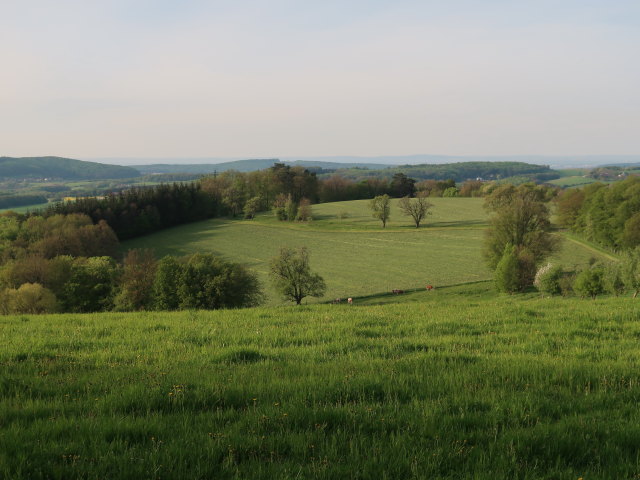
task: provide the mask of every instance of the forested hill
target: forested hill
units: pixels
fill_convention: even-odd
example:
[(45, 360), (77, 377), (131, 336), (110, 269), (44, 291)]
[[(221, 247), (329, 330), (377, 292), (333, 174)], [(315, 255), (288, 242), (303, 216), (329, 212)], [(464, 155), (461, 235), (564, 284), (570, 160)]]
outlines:
[(481, 178), (485, 180), (496, 180), (514, 177), (525, 177), (535, 181), (546, 181), (560, 177), (560, 173), (545, 165), (538, 165), (519, 162), (462, 162), (458, 163), (411, 165), (394, 166), (381, 170), (370, 170), (357, 168), (353, 169), (341, 169), (336, 172), (344, 177), (356, 180), (360, 180), (370, 177), (386, 177), (390, 178), (397, 173), (401, 173), (418, 180), (430, 179), (441, 180), (453, 179), (457, 182), (462, 182), (471, 179)]
[(321, 161), (307, 161), (303, 160), (289, 161), (282, 162), (275, 158), (270, 159), (254, 159), (240, 160), (218, 163), (188, 164), (163, 164), (133, 165), (137, 170), (144, 174), (177, 173), (210, 174), (215, 172), (220, 173), (229, 170), (235, 170), (241, 172), (248, 172), (270, 168), (276, 163), (283, 163), (294, 166), (300, 166), (311, 169), (337, 170), (343, 168), (356, 168), (379, 169), (388, 167), (389, 165), (370, 163), (344, 163)]
[(140, 172), (134, 168), (130, 167), (103, 164), (59, 157), (48, 156), (44, 157), (0, 157), (0, 178), (49, 178), (70, 180), (130, 178), (140, 176)]

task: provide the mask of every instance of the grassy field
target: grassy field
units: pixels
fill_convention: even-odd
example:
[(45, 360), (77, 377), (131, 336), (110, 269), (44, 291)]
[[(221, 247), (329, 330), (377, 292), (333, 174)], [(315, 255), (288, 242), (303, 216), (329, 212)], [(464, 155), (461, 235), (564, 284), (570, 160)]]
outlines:
[(13, 211), (17, 213), (20, 213), (33, 212), (33, 211), (45, 208), (50, 204), (48, 203), (43, 203), (39, 204), (36, 204), (18, 207), (13, 207), (4, 209), (0, 209), (0, 213), (9, 211)]
[[(123, 248), (154, 248), (158, 255), (172, 254), (180, 255), (198, 252), (213, 252), (233, 261), (244, 263), (257, 272), (267, 294), (268, 304), (275, 305), (283, 302), (272, 288), (268, 276), (268, 262), (278, 251), (281, 246), (307, 246), (311, 253), (312, 268), (324, 277), (328, 287), (326, 296), (318, 301), (339, 298), (368, 296), (398, 289), (408, 290), (422, 288), (427, 284), (441, 286), (488, 280), (492, 275), (482, 259), (482, 244), (488, 216), (482, 206), (482, 198), (434, 198), (432, 213), (420, 230), (413, 227), (410, 218), (400, 215), (395, 199), (392, 203), (391, 220), (386, 229), (382, 229), (381, 222), (372, 217), (366, 201), (339, 202), (313, 205), (313, 222), (303, 223), (278, 222), (271, 214), (262, 214), (254, 220), (213, 220), (186, 225), (123, 243)], [(601, 253), (580, 243), (565, 242), (562, 249), (553, 259), (568, 266), (585, 265), (592, 256), (602, 258)], [(346, 212), (347, 218), (338, 218)]]
[(640, 475), (640, 411), (636, 406), (640, 393), (640, 303), (629, 298), (594, 300), (496, 297), (483, 283), (413, 294), (415, 302), (377, 306), (317, 305), (300, 307), (201, 312), (0, 317), (0, 478), (23, 479), (129, 478), (134, 479), (214, 478), (423, 479), (631, 479)]
[(593, 183), (595, 183), (597, 180), (583, 176), (584, 175), (579, 175), (575, 176), (569, 176), (556, 179), (549, 181), (548, 183), (564, 188), (581, 186)]

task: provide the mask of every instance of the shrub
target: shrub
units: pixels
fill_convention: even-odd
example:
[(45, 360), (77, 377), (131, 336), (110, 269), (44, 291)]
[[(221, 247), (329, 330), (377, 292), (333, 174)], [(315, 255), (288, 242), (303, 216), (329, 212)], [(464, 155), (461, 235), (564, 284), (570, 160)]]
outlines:
[(582, 270), (576, 277), (572, 288), (580, 295), (584, 297), (590, 296), (593, 300), (600, 294), (604, 292), (604, 269), (596, 264), (595, 266)]
[(298, 206), (294, 200), (291, 194), (289, 194), (285, 203), (284, 207), (286, 214), (286, 221), (293, 221), (297, 218)]
[(604, 275), (603, 279), (604, 283), (604, 287), (607, 292), (617, 296), (623, 293), (625, 289), (625, 285), (623, 281), (622, 274), (622, 270), (620, 264), (617, 262), (610, 262), (604, 266)]
[(455, 187), (449, 187), (445, 189), (442, 194), (442, 197), (457, 197), (459, 193), (458, 189)]
[(0, 304), (1, 312), (7, 314), (32, 314), (49, 313), (57, 311), (57, 301), (55, 296), (51, 291), (36, 283), (25, 283), (17, 289), (6, 289), (0, 296)]
[(561, 282), (563, 275), (563, 271), (561, 266), (555, 266), (550, 263), (548, 263), (540, 268), (536, 274), (534, 284), (539, 291), (543, 294), (552, 295), (556, 295), (562, 293)]
[(494, 280), (496, 288), (499, 292), (512, 293), (516, 292), (519, 288), (519, 276), (518, 259), (516, 255), (515, 247), (511, 244), (507, 244), (502, 257), (498, 263), (494, 275)]
[(224, 261), (210, 254), (195, 254), (178, 259), (172, 256), (166, 256), (158, 262), (154, 284), (155, 306), (157, 310), (236, 308), (254, 306), (262, 302), (262, 292), (257, 277), (241, 265)]
[(302, 221), (308, 221), (312, 220), (312, 211), (310, 199), (302, 198), (299, 203), (297, 215), (297, 220)]
[(575, 274), (571, 274), (563, 275), (559, 281), (560, 290), (563, 297), (569, 296), (573, 294), (573, 284), (575, 280)]
[(245, 220), (246, 219), (253, 219), (260, 208), (261, 202), (262, 202), (261, 197), (257, 196), (246, 201), (243, 210)]

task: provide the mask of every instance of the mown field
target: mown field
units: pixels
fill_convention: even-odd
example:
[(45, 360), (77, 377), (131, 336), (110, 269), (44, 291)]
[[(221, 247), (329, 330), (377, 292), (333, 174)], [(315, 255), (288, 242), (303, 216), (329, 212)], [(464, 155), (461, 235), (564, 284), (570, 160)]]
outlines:
[(374, 306), (320, 305), (230, 311), (0, 317), (0, 478), (21, 479), (131, 478), (136, 479), (215, 478), (428, 479), (631, 479), (640, 476), (640, 411), (636, 406), (640, 393), (640, 303), (630, 298), (596, 300), (546, 299), (531, 296), (495, 297), (487, 283), (412, 294), (418, 302)]
[[(434, 206), (424, 225), (417, 230), (409, 218), (401, 215), (395, 199), (392, 203), (391, 222), (382, 230), (381, 222), (372, 217), (366, 200), (313, 205), (313, 221), (306, 223), (279, 222), (269, 213), (262, 214), (253, 220), (225, 220), (217, 219), (182, 226), (123, 243), (123, 248), (152, 248), (161, 256), (166, 254), (181, 255), (197, 252), (213, 252), (235, 262), (244, 263), (257, 272), (267, 294), (267, 303), (271, 305), (281, 304), (282, 300), (272, 287), (268, 275), (269, 260), (276, 255), (281, 246), (307, 246), (311, 253), (311, 267), (324, 277), (328, 286), (326, 296), (318, 301), (340, 298), (375, 295), (395, 289), (411, 290), (424, 288), (426, 284), (441, 286), (488, 280), (492, 276), (482, 258), (482, 244), (487, 223), (487, 214), (483, 207), (483, 198), (430, 198)], [(591, 257), (602, 258), (602, 253), (581, 243), (566, 242), (554, 259), (570, 267), (586, 265)]]

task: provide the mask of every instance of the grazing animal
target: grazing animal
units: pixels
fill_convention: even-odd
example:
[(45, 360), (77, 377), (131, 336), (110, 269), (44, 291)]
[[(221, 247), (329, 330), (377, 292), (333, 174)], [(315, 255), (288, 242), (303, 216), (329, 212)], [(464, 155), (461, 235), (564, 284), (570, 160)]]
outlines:
[(406, 293), (404, 291), (404, 290), (399, 289), (395, 289), (391, 291), (393, 292), (392, 293), (397, 295)]
[(350, 297), (349, 296), (348, 300), (347, 300), (349, 305), (352, 305), (353, 303), (353, 299)]
[(342, 300), (341, 298), (337, 298), (331, 302), (334, 304), (340, 304)]
[(434, 287), (431, 285), (427, 285), (426, 288), (427, 291), (429, 291), (433, 290)]

